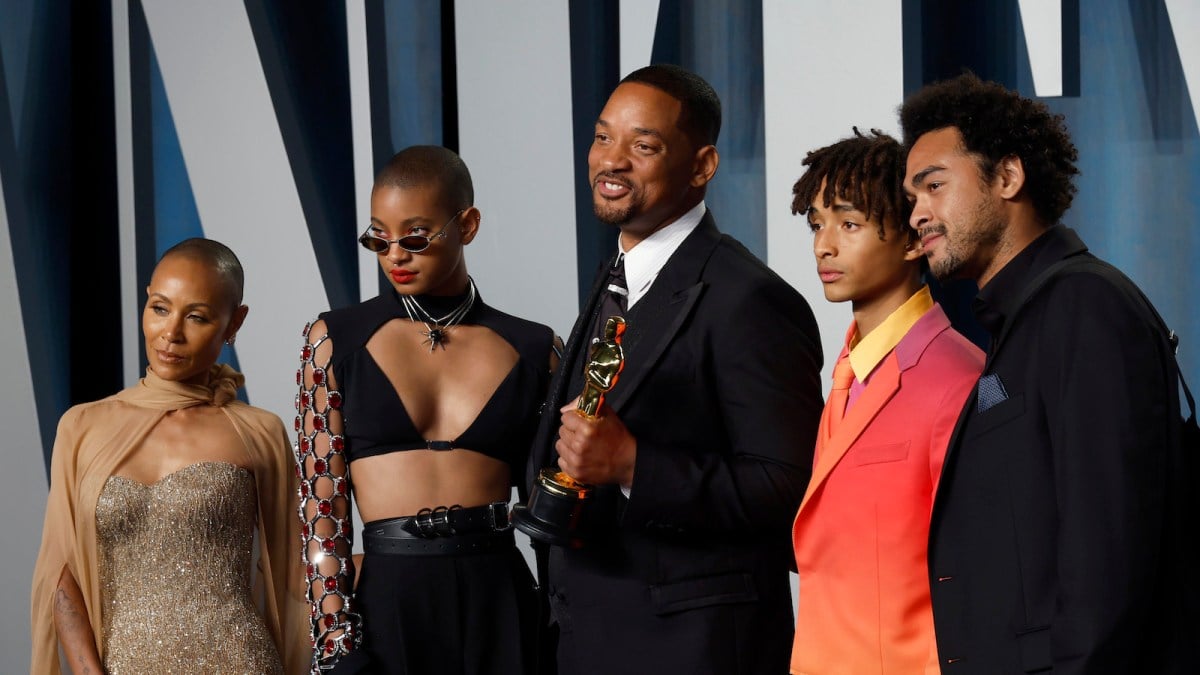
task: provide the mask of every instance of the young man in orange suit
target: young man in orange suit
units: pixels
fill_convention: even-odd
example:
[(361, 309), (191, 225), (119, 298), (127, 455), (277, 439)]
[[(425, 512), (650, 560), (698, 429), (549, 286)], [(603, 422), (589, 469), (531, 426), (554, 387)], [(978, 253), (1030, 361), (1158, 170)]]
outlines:
[(911, 208), (902, 189), (906, 153), (896, 140), (875, 130), (865, 136), (854, 129), (854, 136), (808, 154), (803, 163), (809, 170), (795, 183), (792, 212), (805, 215), (814, 235), (813, 249), (827, 301), (852, 303), (853, 318), (834, 371), (834, 383), (823, 412), (816, 443), (813, 474), (793, 525), (793, 542), (800, 582), (797, 621), (791, 664), (793, 675), (923, 673), (935, 648), (926, 555), (931, 506), (947, 445), (960, 411), (984, 365), (983, 353), (955, 330), (922, 282), (923, 258), (920, 243), (907, 222)]

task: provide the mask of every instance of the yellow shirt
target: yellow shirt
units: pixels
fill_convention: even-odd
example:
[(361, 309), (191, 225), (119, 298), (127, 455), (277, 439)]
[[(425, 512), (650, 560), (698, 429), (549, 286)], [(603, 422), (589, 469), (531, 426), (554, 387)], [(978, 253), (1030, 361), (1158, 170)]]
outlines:
[(932, 308), (934, 304), (928, 286), (923, 286), (902, 305), (891, 313), (881, 324), (865, 336), (860, 337), (856, 333), (850, 340), (848, 358), (857, 381), (864, 382), (882, 360), (894, 349), (920, 317)]

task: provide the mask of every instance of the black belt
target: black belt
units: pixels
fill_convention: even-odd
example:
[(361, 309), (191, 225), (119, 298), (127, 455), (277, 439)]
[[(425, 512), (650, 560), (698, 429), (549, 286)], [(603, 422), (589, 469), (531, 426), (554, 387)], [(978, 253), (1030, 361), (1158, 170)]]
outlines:
[(363, 530), (364, 551), (368, 553), (399, 555), (437, 555), (491, 551), (514, 545), (506, 502), (497, 502), (487, 505), (467, 508), (442, 506), (434, 509), (423, 509), (416, 515), (373, 521), (365, 524)]

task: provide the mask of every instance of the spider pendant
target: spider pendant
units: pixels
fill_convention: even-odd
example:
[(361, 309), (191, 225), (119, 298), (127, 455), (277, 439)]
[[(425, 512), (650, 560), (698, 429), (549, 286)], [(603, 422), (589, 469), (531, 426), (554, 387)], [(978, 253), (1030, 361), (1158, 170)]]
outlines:
[(422, 334), (427, 338), (422, 344), (428, 343), (430, 345), (429, 349), (432, 354), (435, 347), (441, 347), (444, 351), (446, 342), (448, 342), (448, 334), (445, 329), (437, 328), (432, 328), (427, 331), (422, 331)]

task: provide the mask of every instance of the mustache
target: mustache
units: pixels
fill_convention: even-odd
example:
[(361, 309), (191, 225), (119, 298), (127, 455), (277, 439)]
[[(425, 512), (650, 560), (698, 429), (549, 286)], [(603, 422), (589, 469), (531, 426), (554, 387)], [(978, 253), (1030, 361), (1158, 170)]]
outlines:
[(940, 225), (934, 225), (919, 229), (918, 234), (919, 239), (923, 239), (930, 234), (945, 235), (947, 234), (947, 229), (945, 225), (938, 224)]
[(602, 181), (616, 183), (631, 189), (633, 188), (632, 183), (625, 178), (619, 176), (611, 172), (604, 171), (595, 175), (592, 180), (592, 185), (594, 186)]

